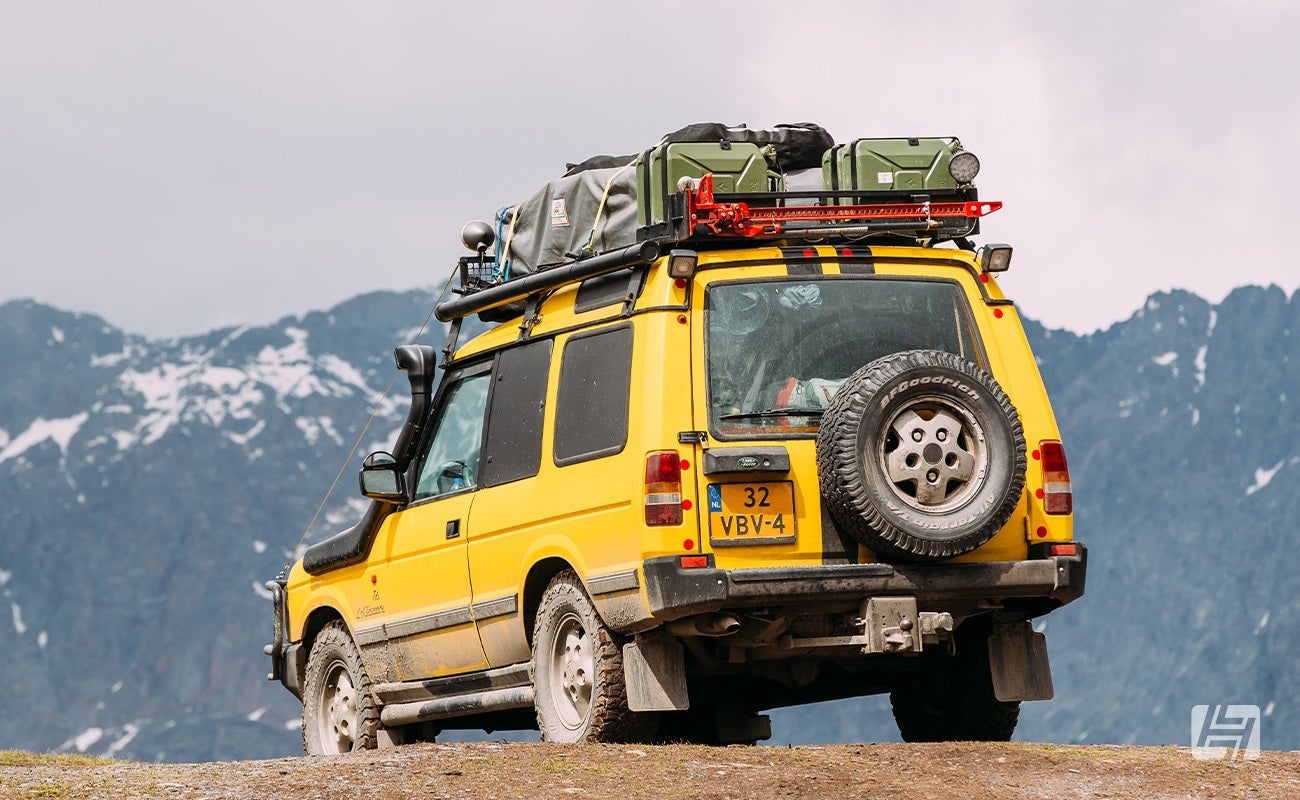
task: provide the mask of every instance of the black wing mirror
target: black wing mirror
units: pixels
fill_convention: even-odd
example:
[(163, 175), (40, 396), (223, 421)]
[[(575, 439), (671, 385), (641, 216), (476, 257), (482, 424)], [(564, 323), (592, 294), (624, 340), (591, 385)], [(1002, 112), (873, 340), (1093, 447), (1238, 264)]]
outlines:
[(405, 472), (391, 454), (382, 451), (373, 453), (366, 457), (359, 475), (360, 488), (363, 495), (373, 500), (391, 504), (403, 504), (408, 501), (405, 476)]

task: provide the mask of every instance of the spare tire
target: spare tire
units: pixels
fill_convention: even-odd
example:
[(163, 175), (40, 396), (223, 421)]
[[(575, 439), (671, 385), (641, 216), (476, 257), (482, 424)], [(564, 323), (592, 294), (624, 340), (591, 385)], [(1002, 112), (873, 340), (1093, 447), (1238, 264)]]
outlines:
[(1008, 396), (990, 375), (954, 353), (916, 349), (889, 355), (860, 368), (840, 387), (823, 416), (817, 440), (818, 471), (822, 496), (834, 518), (848, 533), (882, 557), (904, 560), (938, 560), (970, 552), (988, 540), (1007, 522), (1019, 501), (1025, 481), (1026, 451), (1022, 424)]

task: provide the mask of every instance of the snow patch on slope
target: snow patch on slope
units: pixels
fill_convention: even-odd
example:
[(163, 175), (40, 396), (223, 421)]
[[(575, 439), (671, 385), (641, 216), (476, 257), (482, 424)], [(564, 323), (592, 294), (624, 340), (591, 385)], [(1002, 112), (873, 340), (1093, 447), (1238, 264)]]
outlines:
[(20, 456), (30, 448), (48, 440), (54, 441), (62, 453), (66, 456), (69, 443), (89, 417), (88, 411), (70, 417), (50, 420), (39, 417), (22, 433), (13, 438), (0, 452), (0, 463)]
[(78, 751), (83, 753), (101, 739), (104, 733), (102, 728), (96, 727), (90, 727), (73, 739), (71, 743), (75, 746)]
[(131, 723), (125, 723), (122, 727), (124, 734), (112, 742), (106, 751), (106, 755), (113, 756), (122, 750), (135, 738), (139, 731), (139, 726)]
[(1285, 460), (1279, 462), (1270, 469), (1260, 468), (1255, 470), (1254, 476), (1255, 480), (1254, 484), (1246, 489), (1246, 495), (1249, 496), (1266, 487), (1285, 464)]
[(315, 417), (317, 418), (302, 417), (295, 419), (295, 425), (302, 433), (307, 442), (312, 445), (316, 444), (322, 433), (337, 444), (343, 444), (344, 440), (334, 426), (332, 418), (327, 416)]
[(244, 446), (252, 439), (262, 432), (265, 427), (265, 420), (259, 420), (251, 429), (244, 433), (240, 434), (229, 432), (225, 434), (227, 438), (237, 444)]

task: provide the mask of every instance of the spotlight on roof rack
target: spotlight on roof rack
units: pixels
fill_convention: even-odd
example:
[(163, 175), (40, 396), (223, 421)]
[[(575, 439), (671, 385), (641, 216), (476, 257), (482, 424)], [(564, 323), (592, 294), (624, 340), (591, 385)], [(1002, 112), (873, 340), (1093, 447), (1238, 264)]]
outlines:
[(1005, 272), (1009, 267), (1013, 249), (1010, 244), (994, 243), (982, 246), (978, 252), (978, 258), (981, 270), (986, 273), (998, 273)]
[(670, 277), (688, 279), (692, 277), (698, 261), (698, 255), (696, 251), (685, 249), (672, 249), (669, 253), (668, 270)]
[(949, 173), (958, 184), (970, 184), (978, 174), (980, 167), (979, 159), (971, 152), (963, 150), (959, 150), (951, 156), (949, 163)]
[(482, 221), (474, 220), (465, 224), (461, 234), (463, 244), (471, 251), (482, 253), (492, 246), (495, 240), (495, 233), (489, 224)]

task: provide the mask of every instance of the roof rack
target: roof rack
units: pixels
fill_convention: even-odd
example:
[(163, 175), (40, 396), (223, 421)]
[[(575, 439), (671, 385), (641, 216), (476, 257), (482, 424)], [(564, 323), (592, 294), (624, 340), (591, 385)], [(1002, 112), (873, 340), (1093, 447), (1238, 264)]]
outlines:
[[(645, 241), (595, 256), (546, 269), (504, 282), (488, 284), (478, 279), (458, 290), (460, 296), (439, 303), (435, 308), (436, 319), (446, 322), (526, 299), (536, 294), (578, 281), (654, 261), (661, 254), (660, 243), (655, 241)], [(487, 256), (471, 256), (461, 260), (462, 275), (466, 274), (467, 260), (480, 269), (496, 262)]]
[(680, 191), (667, 197), (665, 221), (638, 229), (636, 244), (541, 269), (528, 275), (502, 281), (494, 256), (486, 255), (486, 245), (478, 247), (478, 254), (459, 259), (461, 286), (454, 291), (459, 296), (439, 303), (434, 310), (439, 321), (456, 323), (468, 315), (497, 311), (501, 320), (526, 313), (522, 302), (563, 285), (654, 261), (673, 243), (721, 244), (750, 240), (853, 238), (884, 234), (938, 242), (952, 240), (969, 245), (967, 238), (979, 232), (979, 219), (1002, 208), (1000, 201), (980, 201), (973, 186), (931, 190), (839, 191), (832, 190), (715, 194), (712, 173), (696, 179), (684, 179)]

